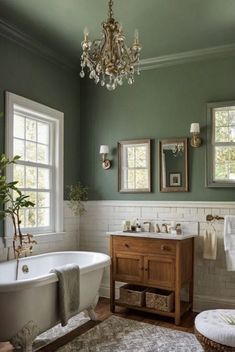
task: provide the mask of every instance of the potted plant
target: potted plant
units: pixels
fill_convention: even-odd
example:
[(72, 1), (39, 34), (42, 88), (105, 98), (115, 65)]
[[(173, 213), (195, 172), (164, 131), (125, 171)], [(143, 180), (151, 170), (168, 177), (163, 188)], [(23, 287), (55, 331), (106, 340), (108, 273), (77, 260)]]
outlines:
[(68, 205), (75, 215), (81, 215), (86, 211), (84, 202), (88, 200), (88, 188), (84, 186), (79, 182), (78, 181), (75, 185), (71, 185), (67, 186), (67, 191)]
[(10, 217), (13, 225), (14, 234), (13, 235), (13, 243), (14, 257), (18, 260), (20, 256), (25, 255), (29, 252), (31, 252), (34, 244), (37, 242), (33, 240), (33, 236), (30, 234), (23, 235), (21, 229), (20, 210), (24, 208), (33, 207), (35, 204), (29, 200), (29, 196), (23, 194), (17, 186), (18, 181), (7, 182), (6, 177), (4, 174), (5, 169), (10, 165), (16, 163), (20, 158), (19, 156), (15, 156), (11, 161), (4, 153), (0, 157), (0, 203), (1, 207), (0, 214), (0, 220), (4, 220), (6, 217)]

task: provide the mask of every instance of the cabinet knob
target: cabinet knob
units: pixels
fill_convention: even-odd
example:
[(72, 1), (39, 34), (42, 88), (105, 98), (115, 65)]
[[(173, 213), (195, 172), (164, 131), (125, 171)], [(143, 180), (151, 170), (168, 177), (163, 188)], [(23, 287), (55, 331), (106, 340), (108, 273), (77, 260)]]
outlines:
[(129, 248), (129, 245), (126, 243), (125, 242), (125, 247), (128, 248)]
[(143, 269), (146, 271), (148, 271), (148, 268)]
[(161, 245), (161, 249), (162, 251), (166, 251), (167, 250), (167, 246), (165, 245)]

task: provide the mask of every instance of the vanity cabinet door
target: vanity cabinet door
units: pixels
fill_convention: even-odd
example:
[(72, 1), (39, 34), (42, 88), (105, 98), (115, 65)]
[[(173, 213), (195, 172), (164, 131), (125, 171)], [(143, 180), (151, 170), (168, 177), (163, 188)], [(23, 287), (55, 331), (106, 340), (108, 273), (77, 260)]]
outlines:
[(175, 287), (175, 260), (172, 258), (164, 256), (156, 255), (154, 256), (145, 256), (144, 259), (144, 281), (146, 285), (156, 286), (156, 287), (173, 290)]
[(115, 280), (117, 280), (125, 282), (132, 282), (141, 283), (143, 280), (143, 256), (139, 255), (124, 253), (117, 253), (116, 251), (114, 258), (114, 274)]

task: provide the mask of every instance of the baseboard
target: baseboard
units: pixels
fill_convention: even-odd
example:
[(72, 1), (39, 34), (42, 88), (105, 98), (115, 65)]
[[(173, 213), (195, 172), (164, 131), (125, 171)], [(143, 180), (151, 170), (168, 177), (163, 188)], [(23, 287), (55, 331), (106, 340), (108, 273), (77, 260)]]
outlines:
[(216, 309), (235, 309), (235, 300), (233, 299), (225, 299), (218, 297), (205, 296), (199, 295), (195, 295), (194, 298), (193, 312), (200, 312), (205, 310)]

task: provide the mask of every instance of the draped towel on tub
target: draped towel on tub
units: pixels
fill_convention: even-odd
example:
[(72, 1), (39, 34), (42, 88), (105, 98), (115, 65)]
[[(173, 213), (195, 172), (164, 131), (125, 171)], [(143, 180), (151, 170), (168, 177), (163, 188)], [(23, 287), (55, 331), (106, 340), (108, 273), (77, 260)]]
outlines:
[(59, 310), (61, 322), (61, 326), (66, 326), (70, 317), (78, 313), (79, 308), (80, 296), (80, 270), (78, 265), (72, 264), (66, 264), (66, 265), (52, 269), (51, 272), (56, 274), (58, 278), (58, 288), (59, 306)]
[(229, 271), (235, 271), (235, 247), (234, 243), (235, 237), (235, 216), (233, 215), (227, 215), (226, 217), (225, 215), (224, 228), (224, 247), (226, 255), (226, 259), (227, 269)]

